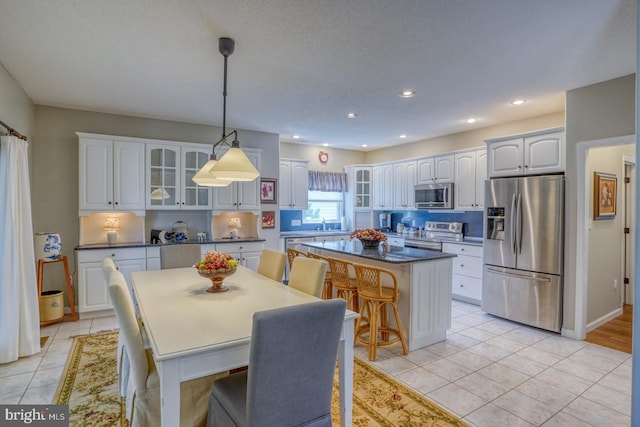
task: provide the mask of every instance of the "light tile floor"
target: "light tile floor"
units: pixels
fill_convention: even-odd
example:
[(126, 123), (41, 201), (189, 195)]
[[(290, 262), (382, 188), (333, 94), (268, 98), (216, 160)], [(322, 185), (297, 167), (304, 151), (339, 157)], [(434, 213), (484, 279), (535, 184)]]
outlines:
[[(378, 360), (373, 364), (475, 426), (525, 426), (540, 425), (548, 427), (595, 426), (629, 426), (631, 405), (631, 355), (581, 341), (573, 340), (488, 315), (474, 305), (452, 301), (452, 326), (445, 341), (401, 356), (400, 345), (378, 351)], [(41, 334), (50, 337), (40, 354), (0, 366), (0, 403), (50, 403), (53, 397), (72, 343), (71, 336), (117, 329), (115, 317), (56, 324), (41, 328)], [(367, 349), (357, 344), (356, 354), (367, 361)]]

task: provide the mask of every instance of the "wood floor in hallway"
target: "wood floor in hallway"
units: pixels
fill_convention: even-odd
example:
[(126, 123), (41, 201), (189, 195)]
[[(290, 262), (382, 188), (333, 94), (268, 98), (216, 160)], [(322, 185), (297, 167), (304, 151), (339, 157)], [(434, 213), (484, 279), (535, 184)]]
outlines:
[(623, 314), (587, 334), (586, 341), (591, 343), (596, 344), (621, 351), (632, 354), (632, 330), (633, 306), (625, 304), (623, 307)]

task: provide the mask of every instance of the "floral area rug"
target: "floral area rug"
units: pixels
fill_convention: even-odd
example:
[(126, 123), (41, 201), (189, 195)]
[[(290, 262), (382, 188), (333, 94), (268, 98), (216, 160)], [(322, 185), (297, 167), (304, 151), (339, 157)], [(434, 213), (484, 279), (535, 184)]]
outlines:
[[(125, 418), (125, 400), (119, 396), (116, 368), (116, 353), (118, 338), (118, 331), (98, 334), (78, 336), (74, 338), (74, 342), (56, 393), (53, 400), (53, 404), (69, 404), (70, 425), (79, 427), (92, 426), (108, 426), (127, 427), (128, 423)], [(403, 385), (376, 368), (355, 357), (354, 369), (353, 414), (353, 426), (386, 426), (390, 427), (417, 426), (443, 427), (448, 426), (467, 426), (461, 420), (428, 400), (420, 394)], [(339, 426), (339, 396), (337, 374), (337, 369), (332, 404), (332, 416), (334, 426)]]

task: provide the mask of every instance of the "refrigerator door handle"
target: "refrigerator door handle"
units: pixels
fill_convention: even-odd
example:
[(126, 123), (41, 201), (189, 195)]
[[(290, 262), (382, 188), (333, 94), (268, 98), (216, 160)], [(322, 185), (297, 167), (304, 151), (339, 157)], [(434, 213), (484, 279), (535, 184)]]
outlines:
[(543, 283), (550, 283), (551, 280), (549, 278), (539, 277), (533, 277), (526, 275), (522, 275), (511, 273), (509, 273), (498, 270), (492, 268), (488, 268), (487, 270), (493, 273), (500, 275), (521, 279), (525, 279)]
[(516, 213), (516, 194), (514, 193), (512, 197), (512, 200), (510, 214), (510, 228), (511, 246), (512, 254), (516, 254), (517, 243), (516, 238), (515, 219), (514, 217)]
[(517, 196), (516, 222), (516, 234), (515, 232), (516, 237), (517, 253), (521, 253), (522, 251), (522, 195), (520, 192)]

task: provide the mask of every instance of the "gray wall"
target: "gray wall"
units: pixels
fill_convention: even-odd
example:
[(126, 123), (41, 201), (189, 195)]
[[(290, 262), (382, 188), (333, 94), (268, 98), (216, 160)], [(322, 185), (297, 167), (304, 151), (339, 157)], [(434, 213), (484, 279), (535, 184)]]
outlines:
[(563, 329), (575, 330), (576, 274), (576, 227), (577, 205), (577, 146), (579, 142), (631, 135), (635, 133), (635, 74), (568, 91), (566, 97), (566, 136), (567, 152), (565, 200), (565, 267), (564, 290), (564, 312)]
[[(366, 156), (364, 152), (355, 150), (348, 150), (319, 146), (280, 142), (280, 154), (282, 158), (296, 159), (301, 160), (309, 160), (309, 170), (329, 172), (343, 172), (343, 167), (347, 165), (354, 164), (363, 163)], [(320, 151), (328, 153), (329, 159), (325, 164), (320, 163), (319, 158)]]
[[(588, 282), (587, 325), (620, 309), (623, 289), (623, 248), (624, 236), (622, 232), (624, 225), (624, 214), (623, 210), (624, 186), (623, 181), (624, 173), (623, 156), (635, 157), (635, 144), (620, 145), (622, 146), (593, 148), (588, 151), (586, 169), (589, 180), (586, 190), (588, 206), (593, 206), (594, 200), (593, 175), (594, 171), (613, 174), (617, 176), (617, 194), (616, 201), (617, 213), (614, 219), (593, 221), (591, 228), (588, 232)], [(589, 217), (593, 220), (593, 209), (589, 209)], [(618, 282), (614, 288), (614, 280)]]
[[(78, 138), (75, 131), (133, 137), (212, 144), (222, 135), (220, 127), (150, 119), (44, 106), (35, 106), (35, 138), (37, 142), (33, 152), (32, 183), (32, 195), (34, 228), (38, 231), (54, 231), (60, 233), (63, 243), (63, 255), (67, 255), (71, 262), (70, 269), (75, 272), (75, 263), (73, 251), (79, 240), (78, 193)], [(266, 133), (240, 130), (238, 136), (241, 146), (262, 149), (261, 166), (263, 176), (278, 176), (279, 169), (278, 164), (279, 154), (278, 135)], [(61, 284), (57, 277), (64, 275), (53, 272), (45, 275), (45, 288), (60, 288)], [(278, 235), (276, 230), (261, 230), (261, 235), (274, 244), (270, 245), (277, 249)], [(273, 205), (269, 205), (269, 210), (274, 210)], [(53, 271), (56, 266), (48, 266)]]
[[(0, 63), (0, 120), (17, 131), (26, 136), (32, 141), (35, 124), (35, 109), (34, 104), (18, 84)], [(4, 133), (6, 130), (0, 127), (0, 133)]]
[(484, 146), (484, 139), (494, 138), (549, 128), (563, 126), (565, 122), (564, 111), (528, 119), (516, 121), (499, 125), (486, 127), (469, 131), (437, 137), (393, 147), (372, 151), (366, 153), (366, 163), (376, 163), (423, 156), (464, 149)]

